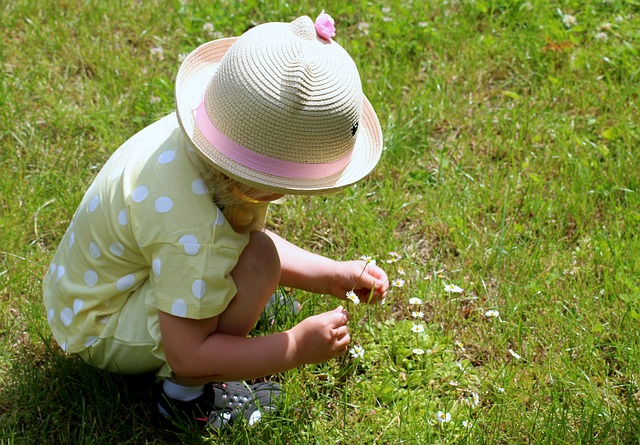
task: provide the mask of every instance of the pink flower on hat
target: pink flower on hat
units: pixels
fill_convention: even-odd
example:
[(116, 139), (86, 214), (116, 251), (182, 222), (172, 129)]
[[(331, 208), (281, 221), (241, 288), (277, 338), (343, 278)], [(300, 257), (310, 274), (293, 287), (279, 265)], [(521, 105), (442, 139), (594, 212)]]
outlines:
[(332, 37), (335, 36), (335, 22), (333, 18), (329, 15), (325, 13), (324, 8), (317, 18), (315, 22), (315, 26), (317, 34), (322, 38), (330, 41)]

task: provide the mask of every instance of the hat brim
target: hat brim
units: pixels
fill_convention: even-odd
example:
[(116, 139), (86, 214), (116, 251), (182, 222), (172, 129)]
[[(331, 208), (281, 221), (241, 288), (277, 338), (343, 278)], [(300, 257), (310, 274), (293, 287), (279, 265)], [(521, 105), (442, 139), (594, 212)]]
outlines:
[(210, 80), (215, 73), (221, 60), (238, 37), (213, 40), (202, 45), (189, 54), (180, 67), (176, 80), (176, 107), (178, 120), (186, 136), (197, 150), (207, 161), (227, 175), (245, 184), (274, 192), (288, 194), (319, 194), (338, 190), (354, 184), (368, 175), (379, 161), (383, 145), (382, 132), (376, 113), (367, 98), (363, 96), (363, 109), (357, 137), (351, 159), (346, 167), (340, 172), (328, 177), (308, 179), (304, 178), (292, 178), (272, 175), (255, 170), (237, 162), (220, 152), (205, 139), (196, 126), (193, 111), (198, 105)]

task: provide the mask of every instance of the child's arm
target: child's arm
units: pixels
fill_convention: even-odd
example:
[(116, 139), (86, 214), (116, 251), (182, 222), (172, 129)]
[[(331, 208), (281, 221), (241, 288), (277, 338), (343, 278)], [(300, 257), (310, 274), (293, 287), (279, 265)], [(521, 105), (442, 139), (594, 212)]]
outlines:
[(389, 281), (385, 272), (379, 267), (373, 264), (368, 264), (364, 261), (337, 261), (307, 251), (291, 243), (272, 232), (265, 231), (273, 241), (280, 257), (281, 267), (281, 284), (286, 286), (321, 294), (330, 294), (343, 300), (348, 291), (353, 290), (365, 302), (376, 302), (382, 299), (389, 286)]
[(321, 363), (343, 354), (350, 341), (347, 324), (348, 314), (340, 307), (332, 311), (307, 318), (291, 329), (287, 331), (259, 337), (245, 337), (216, 333), (218, 317), (198, 320), (177, 317), (163, 312), (159, 312), (160, 328), (167, 360), (173, 371), (175, 380), (184, 384), (198, 384), (214, 381), (225, 381), (254, 379), (282, 372), (304, 364)]

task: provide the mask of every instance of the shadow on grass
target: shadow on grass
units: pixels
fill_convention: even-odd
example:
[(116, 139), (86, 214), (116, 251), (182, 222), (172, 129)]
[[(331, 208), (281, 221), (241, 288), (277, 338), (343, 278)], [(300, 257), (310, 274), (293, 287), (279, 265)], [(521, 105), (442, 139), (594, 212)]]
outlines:
[(170, 424), (155, 410), (152, 394), (154, 375), (130, 376), (114, 375), (91, 367), (74, 356), (68, 356), (56, 350), (49, 349), (37, 355), (23, 347), (15, 357), (22, 357), (13, 361), (7, 378), (0, 387), (0, 443), (35, 443), (85, 444), (202, 443), (203, 438), (196, 429), (191, 430)]
[(199, 444), (271, 444), (300, 443), (300, 429), (305, 422), (299, 422), (304, 418), (311, 419), (310, 413), (297, 407), (283, 406), (278, 416), (274, 413), (253, 427), (243, 424), (235, 425), (231, 430), (203, 432), (186, 424), (174, 424), (161, 416), (155, 408), (153, 393), (155, 386), (155, 376), (151, 374), (136, 376), (124, 376), (113, 374), (91, 367), (75, 356), (62, 353), (57, 347), (36, 353), (26, 346), (21, 346), (15, 357), (22, 357), (13, 361), (4, 381), (0, 381), (0, 443), (5, 444)]

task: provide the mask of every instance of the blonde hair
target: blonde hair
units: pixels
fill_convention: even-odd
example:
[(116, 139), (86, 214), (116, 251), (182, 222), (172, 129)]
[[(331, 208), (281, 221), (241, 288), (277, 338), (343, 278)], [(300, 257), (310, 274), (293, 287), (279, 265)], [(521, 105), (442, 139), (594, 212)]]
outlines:
[(201, 170), (202, 178), (208, 187), (212, 200), (220, 209), (227, 220), (235, 231), (239, 233), (248, 233), (255, 230), (261, 230), (264, 226), (270, 201), (261, 201), (262, 198), (272, 195), (272, 192), (262, 190), (246, 185), (227, 176), (215, 168), (208, 166), (204, 166)]

